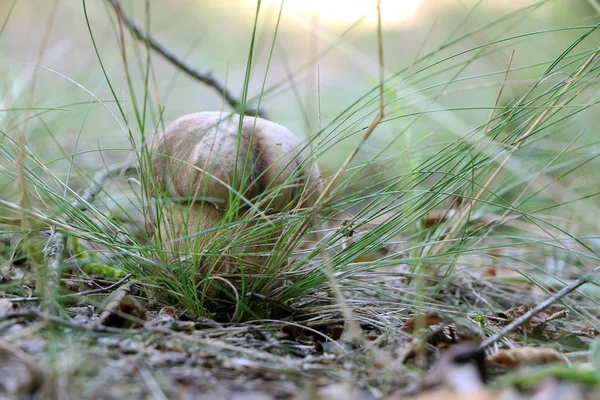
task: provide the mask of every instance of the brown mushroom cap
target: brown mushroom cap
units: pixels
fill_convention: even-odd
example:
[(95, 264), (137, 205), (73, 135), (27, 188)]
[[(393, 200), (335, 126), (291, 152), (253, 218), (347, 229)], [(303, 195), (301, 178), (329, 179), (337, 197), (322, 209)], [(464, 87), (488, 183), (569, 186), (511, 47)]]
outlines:
[(208, 202), (218, 209), (225, 209), (230, 199), (230, 192), (236, 175), (236, 188), (249, 200), (255, 199), (267, 192), (273, 193), (268, 202), (268, 211), (277, 212), (299, 199), (301, 194), (305, 190), (303, 206), (312, 206), (322, 191), (320, 172), (315, 163), (306, 163), (307, 152), (291, 131), (280, 125), (260, 118), (244, 117), (240, 136), (238, 134), (240, 116), (214, 112), (201, 112), (181, 117), (170, 124), (164, 132), (154, 136), (150, 146), (152, 154), (151, 161), (155, 181), (150, 187), (152, 193), (164, 194), (168, 197), (185, 201), (199, 201)]

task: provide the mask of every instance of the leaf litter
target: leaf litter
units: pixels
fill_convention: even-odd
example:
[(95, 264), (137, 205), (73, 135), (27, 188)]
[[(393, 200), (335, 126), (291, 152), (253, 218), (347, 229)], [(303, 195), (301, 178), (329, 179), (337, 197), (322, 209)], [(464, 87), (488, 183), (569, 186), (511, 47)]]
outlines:
[[(191, 399), (236, 398), (276, 399), (424, 399), (447, 398), (498, 399), (534, 399), (546, 392), (548, 385), (558, 386), (556, 393), (573, 395), (583, 399), (590, 398), (600, 380), (574, 382), (555, 372), (524, 391), (517, 391), (512, 383), (503, 388), (490, 385), (498, 376), (534, 365), (553, 363), (567, 364), (568, 351), (556, 344), (558, 336), (570, 334), (558, 323), (568, 315), (565, 310), (543, 311), (502, 341), (506, 347), (488, 350), (486, 355), (476, 348), (490, 330), (499, 330), (532, 308), (526, 305), (517, 305), (497, 314), (461, 316), (461, 312), (418, 312), (412, 307), (385, 306), (380, 296), (367, 292), (348, 292), (346, 296), (362, 306), (353, 309), (363, 334), (362, 343), (356, 343), (349, 335), (334, 302), (315, 294), (319, 301), (295, 308), (297, 314), (282, 319), (237, 323), (220, 322), (212, 318), (195, 316), (173, 306), (156, 307), (137, 282), (126, 280), (108, 282), (102, 277), (71, 276), (67, 281), (78, 281), (82, 295), (72, 293), (62, 296), (64, 311), (59, 315), (44, 314), (34, 301), (14, 301), (14, 294), (0, 299), (0, 352), (2, 356), (0, 392), (15, 397), (35, 395), (59, 397), (66, 392), (74, 398), (145, 398), (154, 397)], [(457, 291), (438, 293), (438, 300), (450, 305)], [(541, 336), (554, 341), (543, 345), (527, 345), (526, 341)]]

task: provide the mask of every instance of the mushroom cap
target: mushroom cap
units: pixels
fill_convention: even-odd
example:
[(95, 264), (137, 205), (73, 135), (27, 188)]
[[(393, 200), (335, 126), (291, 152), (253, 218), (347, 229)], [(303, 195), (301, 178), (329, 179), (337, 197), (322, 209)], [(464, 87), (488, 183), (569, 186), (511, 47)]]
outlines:
[(208, 201), (219, 209), (225, 208), (230, 200), (230, 192), (236, 175), (235, 189), (251, 200), (269, 191), (268, 211), (280, 212), (289, 204), (299, 199), (302, 191), (307, 190), (303, 196), (305, 206), (312, 206), (322, 191), (320, 171), (314, 162), (306, 163), (307, 152), (291, 131), (282, 126), (264, 119), (244, 116), (240, 135), (239, 130), (240, 115), (215, 112), (200, 112), (181, 117), (167, 126), (165, 132), (155, 135), (150, 145), (154, 180), (150, 185), (151, 193), (157, 193), (182, 201)]

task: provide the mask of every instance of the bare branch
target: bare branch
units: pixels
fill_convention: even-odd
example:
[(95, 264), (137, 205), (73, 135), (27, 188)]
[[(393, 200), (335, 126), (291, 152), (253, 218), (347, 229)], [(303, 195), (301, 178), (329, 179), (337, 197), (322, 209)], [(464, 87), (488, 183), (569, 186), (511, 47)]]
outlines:
[(95, 322), (99, 325), (110, 325), (109, 322), (113, 320), (115, 315), (119, 315), (119, 310), (124, 298), (130, 294), (131, 294), (132, 287), (131, 283), (127, 283), (119, 288), (112, 296), (112, 298), (106, 305), (99, 316), (98, 320)]
[[(236, 97), (209, 71), (203, 71), (191, 66), (153, 38), (145, 33), (129, 16), (125, 14), (118, 0), (106, 0), (114, 9), (120, 21), (124, 23), (138, 40), (146, 43), (154, 50), (179, 69), (191, 77), (215, 89), (233, 109), (239, 112), (241, 111), (241, 101)], [(250, 116), (258, 116), (264, 118), (268, 118), (266, 111), (262, 109), (258, 109), (247, 105), (243, 114)]]

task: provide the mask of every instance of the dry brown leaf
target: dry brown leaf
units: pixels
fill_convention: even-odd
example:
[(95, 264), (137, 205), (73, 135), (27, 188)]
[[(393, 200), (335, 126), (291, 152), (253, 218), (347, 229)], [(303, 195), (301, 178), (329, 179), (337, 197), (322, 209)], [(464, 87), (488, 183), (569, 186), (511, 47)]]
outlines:
[(564, 362), (563, 356), (556, 350), (552, 348), (542, 347), (535, 347), (527, 346), (510, 349), (502, 349), (486, 357), (486, 361), (489, 365), (514, 368), (529, 365), (536, 365), (557, 362)]
[[(525, 332), (530, 333), (530, 334), (537, 330), (543, 329), (545, 324), (554, 320), (565, 318), (568, 314), (567, 310), (563, 310), (553, 313), (548, 310), (543, 310), (531, 318), (529, 322), (524, 327)], [(499, 314), (499, 316), (508, 320), (508, 323), (512, 322), (531, 310), (530, 305), (522, 305), (517, 307), (513, 307)]]
[[(455, 346), (458, 344), (463, 344), (467, 345), (481, 342), (482, 338), (482, 332), (469, 325), (460, 323), (449, 322), (432, 325), (427, 328), (425, 338), (419, 335), (413, 334), (413, 338), (408, 342), (399, 353), (398, 360), (402, 363), (413, 362), (418, 365), (427, 361), (426, 365), (435, 359), (429, 356), (435, 355), (434, 347), (438, 350), (444, 350)], [(426, 359), (422, 359), (419, 355), (427, 355)], [(425, 365), (420, 366), (425, 368)]]
[(482, 340), (482, 332), (476, 327), (466, 321), (453, 321), (449, 318), (443, 315), (436, 313), (429, 313), (413, 316), (402, 328), (402, 330), (414, 336), (420, 329), (427, 329), (426, 343), (441, 349), (459, 343), (474, 342), (478, 342)]
[(445, 199), (439, 207), (433, 210), (423, 217), (419, 222), (420, 228), (425, 229), (430, 228), (445, 222), (451, 219), (457, 212), (461, 206), (463, 201), (463, 197), (452, 195)]
[(457, 210), (451, 209), (437, 209), (432, 211), (421, 219), (420, 223), (423, 229), (430, 228), (435, 226), (443, 222), (445, 222), (454, 216)]

